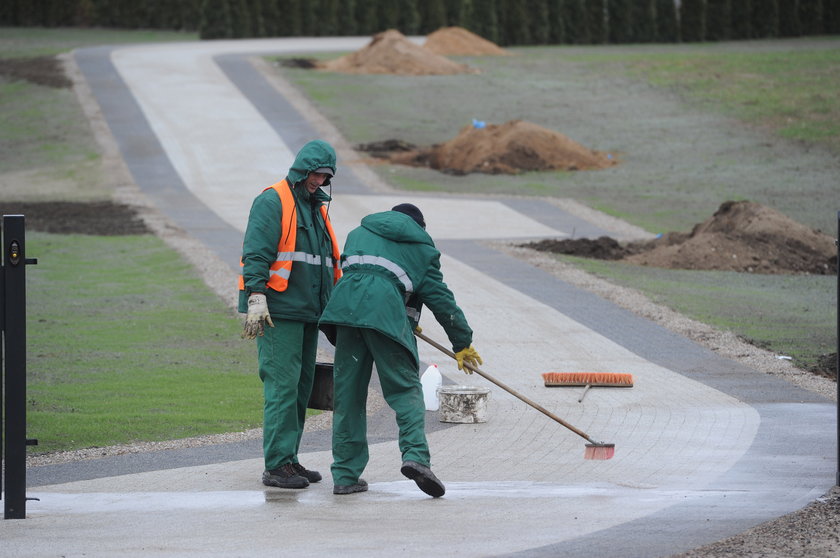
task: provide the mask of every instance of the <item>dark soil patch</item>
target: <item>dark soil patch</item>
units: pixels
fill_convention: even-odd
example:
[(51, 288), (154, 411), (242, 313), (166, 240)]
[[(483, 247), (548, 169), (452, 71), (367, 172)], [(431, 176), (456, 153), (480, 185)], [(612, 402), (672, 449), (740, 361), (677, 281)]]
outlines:
[(718, 270), (770, 274), (801, 274), (836, 275), (838, 267), (835, 243), (833, 238), (795, 222), (776, 211), (755, 202), (724, 202), (710, 219), (695, 226), (690, 233), (671, 232), (650, 241), (626, 243), (622, 244), (608, 237), (595, 239), (547, 239), (522, 245), (537, 250), (607, 260), (620, 260), (636, 264), (671, 269)]
[(815, 374), (836, 380), (838, 371), (837, 364), (837, 352), (833, 353), (825, 354), (819, 356), (815, 365), (809, 368), (809, 371)]
[(13, 80), (24, 80), (38, 85), (55, 88), (67, 88), (72, 87), (72, 81), (66, 76), (61, 63), (57, 58), (49, 56), (26, 58), (0, 58), (0, 76)]
[(316, 69), (318, 66), (318, 60), (313, 58), (296, 58), (281, 59), (277, 62), (284, 67), (302, 69)]
[(151, 233), (132, 206), (103, 201), (102, 202), (1, 202), (0, 215), (24, 215), (26, 230), (62, 234), (82, 234), (104, 236), (137, 235)]

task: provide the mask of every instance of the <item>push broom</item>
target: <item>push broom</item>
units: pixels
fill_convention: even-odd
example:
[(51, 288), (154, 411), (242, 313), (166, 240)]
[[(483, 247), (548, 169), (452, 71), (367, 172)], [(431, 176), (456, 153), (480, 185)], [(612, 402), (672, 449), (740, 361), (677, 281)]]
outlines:
[[(501, 388), (583, 438), (588, 442), (585, 446), (584, 458), (591, 460), (607, 460), (613, 458), (615, 451), (615, 445), (610, 443), (595, 442), (588, 434), (573, 426), (538, 404), (482, 371), (478, 368), (467, 363), (463, 363), (465, 367), (481, 376)], [(419, 332), (415, 331), (415, 335), (426, 342), (452, 358), (457, 360), (456, 354)]]
[(578, 400), (580, 404), (588, 391), (591, 387), (633, 387), (633, 374), (623, 373), (581, 372), (548, 372), (542, 374), (545, 387), (585, 387)]

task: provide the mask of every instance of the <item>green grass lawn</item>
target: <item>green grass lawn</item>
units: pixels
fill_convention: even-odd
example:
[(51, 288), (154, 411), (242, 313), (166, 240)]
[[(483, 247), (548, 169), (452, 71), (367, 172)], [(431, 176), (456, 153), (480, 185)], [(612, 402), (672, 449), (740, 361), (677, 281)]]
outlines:
[(837, 277), (832, 276), (758, 275), (734, 272), (671, 270), (608, 261), (590, 260), (567, 256), (553, 255), (558, 258), (613, 283), (632, 288), (644, 293), (653, 301), (722, 331), (732, 331), (748, 342), (779, 354), (792, 357), (798, 366), (808, 369), (817, 366), (820, 356), (836, 352), (836, 305)]
[(39, 445), (29, 451), (43, 452), (144, 441), (155, 441), (256, 428), (262, 424), (262, 386), (258, 377), (254, 342), (240, 339), (241, 323), (236, 314), (205, 286), (193, 268), (155, 236), (103, 237), (28, 233), (27, 254), (38, 258), (38, 265), (27, 267), (28, 389), (28, 435), (39, 439)]

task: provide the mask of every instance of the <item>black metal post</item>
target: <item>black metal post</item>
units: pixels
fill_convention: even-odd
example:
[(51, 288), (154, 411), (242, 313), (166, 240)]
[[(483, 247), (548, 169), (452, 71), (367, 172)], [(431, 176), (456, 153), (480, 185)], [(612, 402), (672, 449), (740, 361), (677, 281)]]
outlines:
[(21, 519), (25, 517), (26, 505), (26, 446), (36, 444), (37, 440), (26, 440), (26, 313), (25, 268), (27, 264), (36, 264), (37, 260), (25, 258), (25, 219), (23, 215), (3, 215), (3, 228), (2, 307), (3, 343), (5, 359), (3, 363), (4, 398), (5, 488), (4, 519)]

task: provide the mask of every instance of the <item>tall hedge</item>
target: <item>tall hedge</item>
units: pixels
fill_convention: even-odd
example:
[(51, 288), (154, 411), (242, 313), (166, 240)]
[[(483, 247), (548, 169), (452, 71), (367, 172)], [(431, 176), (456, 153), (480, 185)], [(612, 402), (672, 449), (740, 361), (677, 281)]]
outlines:
[(530, 31), (530, 35), (529, 40), (530, 44), (542, 45), (549, 44), (550, 28), (548, 0), (527, 0), (525, 13)]
[(732, 20), (732, 39), (749, 39), (753, 37), (752, 20), (752, 2), (756, 0), (737, 0), (731, 4)]
[[(445, 5), (446, 17), (447, 25), (454, 26), (467, 27), (472, 17), (472, 8), (473, 10), (472, 0), (446, 0)], [(409, 0), (405, 3), (416, 3), (411, 0)]]
[(819, 35), (825, 32), (823, 5), (823, 0), (800, 0), (799, 7), (799, 13), (802, 26), (802, 33), (806, 35)]
[(826, 33), (835, 34), (840, 34), (840, 0), (824, 0), (824, 20)]
[(706, 39), (712, 41), (720, 41), (729, 40), (732, 36), (732, 13), (731, 0), (707, 0)]
[(630, 22), (631, 26), (631, 31), (630, 35), (633, 42), (642, 43), (654, 42), (656, 39), (656, 15), (655, 0), (635, 0), (631, 2)]
[(473, 32), (490, 41), (495, 43), (499, 43), (499, 24), (496, 0), (472, 0), (473, 10), (473, 19), (471, 25), (467, 27)]
[(531, 32), (529, 16), (526, 4), (520, 0), (497, 0), (497, 4), (499, 13), (499, 42), (503, 45), (525, 45), (532, 44)]
[(706, 36), (706, 25), (707, 5), (706, 0), (682, 0), (680, 7), (680, 28), (682, 40), (686, 42), (700, 42), (705, 40)]
[(364, 36), (368, 36), (380, 31), (378, 24), (377, 4), (364, 0), (359, 0), (356, 5), (356, 19), (357, 33)]
[(550, 44), (561, 44), (566, 42), (564, 14), (564, 4), (563, 0), (548, 0), (547, 5), (549, 32), (548, 40)]
[(840, 0), (0, 0), (0, 26), (94, 26), (99, 27), (198, 30), (201, 38), (235, 38), (289, 36), (368, 36), (394, 27), (407, 35), (426, 34), (445, 26), (462, 26), (499, 45), (619, 43), (731, 40), (825, 34), (840, 34)]
[(657, 40), (660, 42), (680, 42), (680, 32), (676, 6), (674, 0), (657, 0), (656, 8), (657, 18)]
[(800, 20), (799, 6), (800, 0), (779, 0), (779, 36), (784, 37), (795, 37), (800, 36), (802, 32)]
[(603, 44), (608, 42), (608, 28), (607, 5), (607, 0), (587, 0), (582, 18), (589, 32), (589, 39), (587, 42), (594, 44)]
[(632, 2), (635, 0), (607, 0), (607, 15), (609, 28), (608, 32), (609, 42), (616, 44), (628, 43), (632, 41), (632, 19), (631, 21), (633, 7)]
[(418, 3), (420, 19), (419, 33), (423, 34), (427, 34), (439, 29), (447, 25), (446, 16), (446, 12), (444, 0), (424, 0)]
[(779, 17), (778, 0), (752, 0), (752, 21), (753, 37), (758, 38), (771, 38), (778, 37), (779, 33)]
[[(396, 0), (395, 3), (397, 7), (397, 18), (395, 27), (401, 31), (404, 35), (418, 35), (420, 28), (420, 13), (418, 9), (417, 4), (414, 0)], [(351, 35), (354, 33), (346, 33)], [(363, 2), (364, 0), (358, 0)]]
[(232, 37), (232, 23), (229, 5), (227, 0), (202, 0), (201, 15), (199, 27), (199, 35), (201, 39), (222, 39)]
[(586, 15), (586, 11), (585, 0), (564, 0), (563, 20), (566, 42), (573, 44), (588, 44), (591, 40), (589, 21)]

